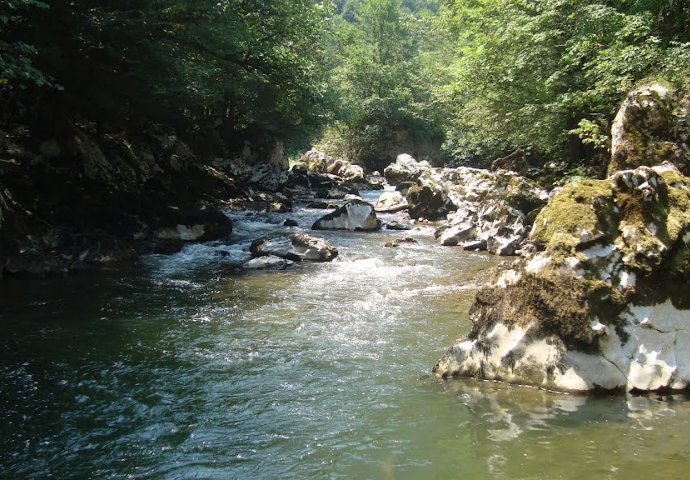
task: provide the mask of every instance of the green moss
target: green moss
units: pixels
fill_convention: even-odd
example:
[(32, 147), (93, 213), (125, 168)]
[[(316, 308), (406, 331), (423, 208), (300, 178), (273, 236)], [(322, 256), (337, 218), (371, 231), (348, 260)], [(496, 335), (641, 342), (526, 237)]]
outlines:
[(595, 239), (609, 239), (613, 237), (618, 225), (618, 218), (609, 180), (586, 180), (579, 183), (569, 184), (540, 212), (535, 221), (533, 230), (530, 236), (530, 240), (538, 244), (545, 245), (551, 254), (555, 256), (554, 260), (574, 255), (578, 246), (588, 243)]

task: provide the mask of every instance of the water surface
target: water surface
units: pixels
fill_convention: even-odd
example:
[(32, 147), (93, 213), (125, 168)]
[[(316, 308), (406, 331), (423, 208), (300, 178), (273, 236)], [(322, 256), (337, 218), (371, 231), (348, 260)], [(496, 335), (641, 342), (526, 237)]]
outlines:
[[(685, 478), (689, 465), (690, 404), (680, 398), (606, 396), (590, 398), (468, 380), (442, 382), (431, 376), (429, 371), (444, 349), (468, 328), (467, 313), (477, 282), (499, 258), (436, 245), (428, 228), (406, 232), (351, 233), (318, 232), (338, 246), (341, 257), (330, 264), (306, 264), (286, 271), (246, 272), (235, 267), (249, 257), (247, 246), (252, 239), (287, 229), (278, 225), (289, 216), (307, 228), (322, 212), (303, 208), (289, 215), (232, 214), (237, 226), (231, 242), (190, 245), (177, 255), (145, 257), (137, 267), (45, 280), (6, 280), (0, 284), (0, 416), (0, 478), (144, 478), (148, 479), (307, 478), (415, 479), (478, 478), (534, 479), (549, 478)], [(393, 248), (383, 246), (389, 240), (409, 235), (418, 241)]]

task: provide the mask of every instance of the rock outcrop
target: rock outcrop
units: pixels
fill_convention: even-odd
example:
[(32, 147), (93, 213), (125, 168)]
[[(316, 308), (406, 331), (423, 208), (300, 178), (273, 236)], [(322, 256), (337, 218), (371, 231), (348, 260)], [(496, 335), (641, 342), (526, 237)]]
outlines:
[(273, 256), (296, 262), (306, 261), (325, 262), (330, 261), (336, 258), (338, 254), (338, 250), (328, 241), (302, 233), (294, 233), (286, 236), (268, 239), (258, 239), (253, 242), (250, 247), (251, 254), (256, 257)]
[(58, 274), (91, 266), (131, 261), (141, 252), (172, 252), (180, 249), (185, 241), (201, 241), (228, 236), (233, 223), (213, 205), (237, 194), (237, 184), (229, 176), (199, 161), (187, 145), (170, 130), (158, 125), (147, 124), (134, 131), (108, 130), (106, 125), (97, 130), (92, 123), (66, 125), (57, 136), (40, 142), (20, 126), (9, 132), (0, 132), (0, 176), (3, 180), (3, 227), (0, 231), (4, 254), (1, 267), (10, 275), (27, 276)]
[(425, 161), (418, 162), (410, 154), (399, 154), (395, 162), (384, 169), (384, 175), (389, 184), (394, 185), (410, 182), (412, 183), (417, 181), (417, 180), (423, 173), (431, 168), (430, 164)]
[(472, 326), (469, 335), (447, 350), (433, 370), (440, 377), (469, 376), (567, 391), (613, 390), (669, 392), (688, 389), (690, 385), (690, 251), (690, 180), (669, 163), (662, 165), (618, 172), (606, 180), (589, 180), (565, 186), (537, 216), (528, 239), (542, 250), (498, 271), (492, 284), (480, 290), (470, 311)]
[(312, 227), (313, 230), (336, 230), (365, 231), (378, 230), (381, 226), (381, 222), (377, 219), (374, 206), (366, 202), (359, 200), (352, 200), (341, 207), (317, 220)]
[(645, 165), (652, 166), (668, 161), (676, 165), (683, 174), (690, 175), (690, 111), (690, 91), (684, 95), (674, 91), (659, 83), (650, 83), (631, 92), (623, 103), (612, 125), (611, 160), (608, 169), (609, 174), (622, 169), (630, 169)]
[(493, 172), (483, 169), (461, 167), (457, 168), (431, 168), (424, 171), (409, 189), (407, 195), (408, 211), (411, 218), (418, 219), (438, 220), (445, 219), (446, 223), (438, 229), (437, 236), (443, 245), (450, 246), (458, 245), (470, 250), (485, 250), (500, 255), (514, 255), (522, 251), (531, 223), (548, 198), (547, 192), (514, 172), (503, 170)]
[(353, 164), (345, 160), (337, 159), (317, 150), (310, 150), (302, 156), (295, 166), (299, 168), (301, 167), (314, 172), (336, 176), (348, 181), (353, 182), (366, 183), (364, 170), (361, 166)]

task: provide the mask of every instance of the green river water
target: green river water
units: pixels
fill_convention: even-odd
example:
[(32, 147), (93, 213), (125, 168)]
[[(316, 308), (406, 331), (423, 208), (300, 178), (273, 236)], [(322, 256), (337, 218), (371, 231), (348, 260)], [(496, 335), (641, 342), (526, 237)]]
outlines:
[[(234, 267), (246, 258), (250, 239), (284, 229), (277, 225), (286, 216), (237, 214), (232, 242), (189, 246), (177, 255), (144, 257), (139, 266), (46, 280), (5, 279), (0, 285), (0, 478), (294, 479), (681, 479), (690, 477), (690, 403), (683, 397), (572, 396), (472, 380), (440, 381), (429, 373), (442, 351), (468, 329), (467, 313), (478, 280), (501, 259), (437, 245), (428, 231), (363, 233), (318, 232), (338, 246), (341, 258), (330, 264), (313, 264), (278, 272), (242, 272)], [(289, 215), (307, 226), (322, 212), (304, 209)], [(419, 242), (384, 248), (385, 241), (410, 234)]]

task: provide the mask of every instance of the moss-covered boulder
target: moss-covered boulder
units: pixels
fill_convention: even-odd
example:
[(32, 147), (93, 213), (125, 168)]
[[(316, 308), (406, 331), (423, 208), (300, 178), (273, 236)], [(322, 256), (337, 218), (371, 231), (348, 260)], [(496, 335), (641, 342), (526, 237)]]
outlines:
[(589, 391), (599, 389), (624, 389), (630, 391), (675, 391), (689, 389), (690, 382), (690, 180), (669, 163), (658, 166), (621, 171), (604, 180), (589, 180), (565, 186), (537, 216), (528, 239), (540, 248), (534, 254), (496, 272), (492, 283), (480, 290), (470, 312), (473, 327), (468, 335), (446, 351), (433, 370), (439, 377), (469, 376), (568, 391)]
[(650, 83), (631, 92), (623, 103), (612, 125), (611, 159), (607, 172), (611, 174), (618, 170), (636, 168), (644, 165), (649, 166), (658, 165), (665, 161), (669, 161), (678, 167), (680, 171), (686, 175), (690, 174), (690, 101), (690, 91), (684, 94), (675, 91), (659, 83)]

